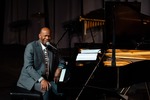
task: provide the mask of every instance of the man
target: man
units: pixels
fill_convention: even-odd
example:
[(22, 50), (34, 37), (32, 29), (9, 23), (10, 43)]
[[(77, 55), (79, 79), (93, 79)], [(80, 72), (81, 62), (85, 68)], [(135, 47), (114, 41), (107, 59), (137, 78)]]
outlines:
[[(51, 37), (52, 33), (50, 29), (46, 27), (43, 27), (40, 32), (38, 38), (39, 36), (39, 40), (34, 41), (28, 44), (25, 49), (24, 56), (24, 64), (19, 78), (17, 84), (17, 86), (24, 88), (28, 90), (35, 90), (39, 91), (43, 93), (43, 100), (49, 100), (49, 97), (51, 90), (56, 94), (58, 94), (57, 91), (57, 82), (58, 82), (61, 71), (61, 70), (65, 65), (65, 61), (58, 56), (56, 50), (52, 50), (54, 49), (53, 47), (55, 46), (50, 46), (51, 45), (50, 40), (51, 41), (52, 38)], [(48, 50), (48, 68), (46, 69), (45, 59), (44, 52), (47, 48)], [(48, 76), (46, 76), (47, 74), (45, 73), (48, 73)], [(50, 43), (50, 45), (48, 45), (49, 43)], [(49, 46), (49, 49), (48, 47)], [(49, 72), (46, 72), (47, 71)]]

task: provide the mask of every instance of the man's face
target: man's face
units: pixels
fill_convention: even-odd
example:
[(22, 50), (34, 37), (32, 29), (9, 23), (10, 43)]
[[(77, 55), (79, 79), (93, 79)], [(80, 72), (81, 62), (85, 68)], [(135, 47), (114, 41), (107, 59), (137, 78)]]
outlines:
[(51, 38), (51, 33), (49, 29), (45, 28), (43, 29), (42, 29), (39, 35), (39, 38), (43, 45), (47, 44), (46, 43), (46, 42), (50, 42)]

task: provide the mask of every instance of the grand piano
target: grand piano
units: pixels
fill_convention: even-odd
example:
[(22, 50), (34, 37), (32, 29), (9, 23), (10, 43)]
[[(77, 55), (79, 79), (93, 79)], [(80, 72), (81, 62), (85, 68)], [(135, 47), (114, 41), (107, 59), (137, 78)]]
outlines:
[[(107, 16), (105, 20), (106, 32), (104, 36), (104, 41), (102, 44), (90, 43), (82, 43), (76, 44), (73, 52), (74, 55), (71, 56), (68, 61), (69, 62), (66, 68), (67, 70), (65, 74), (64, 82), (59, 82), (58, 86), (58, 90), (70, 96), (72, 100), (81, 100), (87, 98), (94, 100), (102, 99), (106, 100), (107, 95), (115, 98), (127, 100), (120, 92), (122, 88), (123, 89), (127, 87), (131, 87), (132, 85), (144, 82), (146, 83), (150, 81), (149, 74), (150, 56), (150, 45), (149, 41), (150, 37), (150, 16), (145, 15), (140, 12), (140, 2), (134, 2), (130, 3), (128, 2), (107, 2), (106, 4), (108, 8), (106, 14)], [(97, 48), (102, 50), (101, 54), (98, 55), (98, 59), (95, 61), (75, 61), (77, 55), (81, 49), (90, 49)], [(150, 99), (149, 94), (149, 89), (147, 88), (148, 99)], [(115, 63), (115, 66), (112, 66), (112, 63)]]

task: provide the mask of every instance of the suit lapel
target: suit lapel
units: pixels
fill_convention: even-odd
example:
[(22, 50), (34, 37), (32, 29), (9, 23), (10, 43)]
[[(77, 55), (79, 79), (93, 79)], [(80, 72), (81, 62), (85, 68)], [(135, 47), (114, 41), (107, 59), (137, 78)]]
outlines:
[(36, 47), (37, 53), (40, 59), (44, 62), (44, 56), (40, 42), (41, 41), (37, 41), (37, 46)]

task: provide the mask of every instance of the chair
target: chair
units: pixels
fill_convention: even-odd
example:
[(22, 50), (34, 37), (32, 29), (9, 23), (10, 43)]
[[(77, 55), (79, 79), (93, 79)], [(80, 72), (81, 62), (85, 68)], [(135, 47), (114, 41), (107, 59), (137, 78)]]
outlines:
[(43, 100), (42, 97), (42, 93), (39, 92), (34, 90), (30, 91), (20, 87), (16, 86), (12, 88), (10, 92), (10, 94), (11, 100)]

